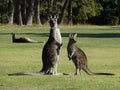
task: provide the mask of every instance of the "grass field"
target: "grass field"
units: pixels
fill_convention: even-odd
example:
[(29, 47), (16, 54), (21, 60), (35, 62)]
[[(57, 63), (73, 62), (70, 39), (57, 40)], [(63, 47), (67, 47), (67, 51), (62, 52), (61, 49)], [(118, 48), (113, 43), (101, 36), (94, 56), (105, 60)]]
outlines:
[[(0, 90), (120, 90), (120, 26), (91, 26), (87, 25), (83, 26), (60, 26), (63, 42), (63, 46), (61, 50), (60, 58), (58, 68), (58, 72), (63, 73), (67, 73), (71, 75), (67, 75), (61, 76), (63, 75), (55, 76), (50, 75), (36, 76), (8, 76), (8, 74), (13, 73), (27, 71), (39, 71), (42, 67), (42, 61), (41, 59), (42, 49), (49, 36), (49, 26), (40, 26), (42, 27), (36, 26), (9, 26), (1, 25), (0, 28)], [(75, 76), (74, 74), (75, 70), (74, 66), (72, 62), (68, 60), (67, 55), (66, 48), (68, 41), (68, 34), (71, 33), (78, 33), (77, 42), (77, 46), (79, 46), (86, 54), (88, 58), (88, 65), (91, 70), (97, 72), (110, 72), (115, 74), (115, 76), (90, 76), (85, 73), (82, 70), (82, 75)], [(42, 41), (45, 43), (12, 43), (11, 38), (11, 32), (15, 32), (17, 35), (17, 37), (24, 36), (30, 37), (30, 38), (38, 41)]]

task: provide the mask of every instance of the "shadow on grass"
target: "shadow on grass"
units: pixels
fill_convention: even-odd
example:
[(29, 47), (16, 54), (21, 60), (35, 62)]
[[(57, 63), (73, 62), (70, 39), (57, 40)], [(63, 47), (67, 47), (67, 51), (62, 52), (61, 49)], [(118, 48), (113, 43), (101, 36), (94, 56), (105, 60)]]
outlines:
[[(77, 37), (81, 37), (86, 38), (84, 37), (95, 38), (120, 38), (120, 33), (94, 33), (96, 34), (92, 33), (76, 33), (78, 34)], [(14, 33), (17, 35), (15, 36), (20, 35), (22, 38), (22, 36), (29, 35), (33, 37), (35, 37), (33, 36), (37, 37), (35, 36), (40, 37), (38, 36), (43, 37), (48, 37), (49, 35), (49, 33)], [(68, 37), (69, 35), (69, 33), (61, 33), (62, 35), (62, 37)], [(0, 35), (11, 35), (11, 33), (0, 33)]]
[[(85, 38), (83, 37), (96, 38), (120, 38), (120, 33), (100, 33), (96, 34), (90, 33), (76, 33), (78, 34), (77, 37), (81, 37)], [(62, 33), (63, 38), (64, 37), (68, 37), (69, 33)]]
[[(16, 73), (8, 74), (8, 76), (22, 76), (27, 75), (25, 76), (30, 75), (34, 76), (35, 74), (35, 76), (44, 75), (52, 75), (52, 73), (44, 74), (46, 73), (40, 72), (20, 72)], [(70, 74), (64, 73), (59, 73), (56, 75), (68, 75)]]

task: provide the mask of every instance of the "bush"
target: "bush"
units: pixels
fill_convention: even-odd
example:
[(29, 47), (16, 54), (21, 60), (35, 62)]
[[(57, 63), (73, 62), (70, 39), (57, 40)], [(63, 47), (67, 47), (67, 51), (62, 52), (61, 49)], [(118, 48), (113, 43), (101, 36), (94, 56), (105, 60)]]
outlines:
[(107, 24), (110, 25), (118, 25), (119, 23), (119, 18), (115, 16), (110, 16), (112, 17), (107, 17), (109, 18)]

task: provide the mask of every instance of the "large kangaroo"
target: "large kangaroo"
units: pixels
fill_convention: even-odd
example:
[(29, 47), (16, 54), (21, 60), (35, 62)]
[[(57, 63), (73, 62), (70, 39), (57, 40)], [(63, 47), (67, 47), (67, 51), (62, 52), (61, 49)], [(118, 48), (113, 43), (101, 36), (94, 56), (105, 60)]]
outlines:
[(85, 53), (79, 48), (75, 45), (76, 43), (76, 39), (75, 41), (77, 34), (69, 34), (69, 41), (67, 47), (68, 56), (69, 60), (73, 59), (72, 60), (76, 68), (75, 76), (76, 75), (77, 75), (81, 73), (81, 71), (80, 73), (81, 69), (85, 71), (88, 75), (115, 75), (111, 73), (95, 73), (91, 71), (88, 67), (87, 62), (87, 58)]
[(12, 42), (15, 43), (39, 43), (37, 41), (31, 40), (31, 39), (27, 37), (23, 37), (17, 38), (15, 37), (15, 33), (12, 33)]
[(50, 34), (48, 40), (44, 46), (42, 53), (42, 58), (43, 66), (41, 70), (41, 72), (48, 73), (50, 73), (50, 69), (53, 67), (52, 75), (53, 73), (53, 75), (57, 75), (58, 74), (57, 71), (57, 66), (59, 58), (60, 50), (60, 49), (62, 45), (62, 40), (60, 30), (58, 27), (57, 22), (58, 17), (57, 16), (51, 17), (53, 16), (49, 16), (48, 18), (51, 29), (50, 27)]
[[(57, 25), (57, 21), (58, 17), (54, 16), (54, 17), (51, 16), (49, 17), (48, 18), (51, 29), (50, 30), (50, 34), (48, 39), (45, 45), (44, 46), (42, 53), (42, 59), (43, 65), (42, 69), (38, 72), (20, 72), (12, 74), (7, 74), (11, 76), (12, 75), (40, 75), (51, 74), (50, 69), (53, 67), (52, 75), (58, 75), (57, 70), (57, 66), (59, 58), (60, 50), (60, 49), (62, 45), (62, 40), (60, 31)], [(69, 75), (64, 73), (63, 73), (63, 75)]]

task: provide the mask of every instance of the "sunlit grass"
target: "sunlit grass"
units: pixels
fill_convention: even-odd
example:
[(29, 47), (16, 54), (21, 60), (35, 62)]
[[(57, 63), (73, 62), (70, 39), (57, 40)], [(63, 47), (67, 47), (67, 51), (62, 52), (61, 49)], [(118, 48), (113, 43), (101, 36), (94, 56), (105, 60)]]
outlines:
[[(80, 26), (82, 25), (70, 26), (60, 26), (61, 32), (62, 33), (63, 45), (61, 51), (60, 58), (58, 66), (58, 72), (63, 73), (67, 73), (71, 75), (57, 76), (47, 76), (49, 75), (43, 76), (8, 76), (7, 74), (25, 71), (39, 71), (42, 67), (42, 63), (41, 59), (42, 49), (47, 39), (49, 34), (49, 26), (27, 26), (29, 27), (24, 26), (20, 27), (21, 26), (10, 26), (2, 25), (4, 26), (0, 26), (0, 90), (119, 90), (120, 88), (119, 83), (120, 85), (120, 55), (119, 57), (120, 51), (120, 26), (92, 26), (88, 25)], [(67, 53), (66, 48), (68, 41), (68, 34), (71, 33), (78, 33), (77, 42), (77, 46), (81, 48), (86, 54), (88, 59), (88, 65), (91, 70), (97, 72), (110, 72), (115, 74), (115, 76), (89, 76), (85, 73), (82, 70), (82, 75), (74, 76), (75, 69), (73, 64), (71, 60), (70, 62), (67, 57)], [(35, 44), (29, 43), (24, 44), (20, 43), (12, 43), (11, 40), (11, 32), (15, 32), (17, 37), (24, 36), (26, 36), (38, 41), (43, 41), (44, 43), (33, 43)]]

